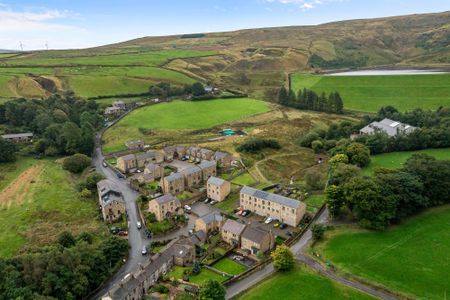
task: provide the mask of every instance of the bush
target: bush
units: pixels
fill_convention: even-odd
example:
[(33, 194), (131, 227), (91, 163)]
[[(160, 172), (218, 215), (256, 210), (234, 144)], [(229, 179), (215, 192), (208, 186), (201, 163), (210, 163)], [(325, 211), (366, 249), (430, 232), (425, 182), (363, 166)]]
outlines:
[(80, 173), (85, 169), (92, 164), (92, 160), (87, 156), (86, 155), (77, 153), (64, 159), (63, 164), (63, 169), (64, 169), (73, 173)]
[(0, 137), (0, 162), (10, 162), (15, 161), (16, 157), (15, 155), (18, 149), (17, 148), (16, 144), (13, 143)]
[(322, 142), (323, 141), (317, 140), (316, 140), (311, 143), (311, 148), (315, 151), (313, 152), (318, 153), (323, 150), (324, 146)]
[(288, 247), (284, 245), (280, 245), (276, 247), (276, 248), (271, 254), (271, 256), (273, 260), (275, 268), (279, 270), (286, 271), (292, 269), (294, 265), (294, 259), (293, 254), (289, 248), (290, 247)]
[(326, 229), (324, 225), (320, 224), (314, 224), (311, 229), (312, 231), (312, 236), (314, 241), (318, 241), (322, 239), (324, 235)]
[(274, 139), (251, 138), (240, 144), (236, 147), (236, 150), (240, 152), (255, 153), (256, 153), (263, 149), (267, 148), (276, 149), (280, 149), (281, 147), (278, 141)]
[(298, 144), (299, 142), (300, 146), (307, 147), (311, 147), (312, 142), (318, 139), (319, 139), (319, 135), (315, 132), (310, 132), (305, 136), (299, 139)]
[(201, 287), (199, 293), (199, 299), (202, 300), (211, 300), (209, 299), (216, 300), (220, 300), (225, 299), (226, 291), (225, 287), (222, 284), (215, 280), (207, 280)]
[(61, 233), (58, 238), (58, 243), (65, 248), (69, 248), (75, 245), (76, 244), (76, 240), (72, 234), (69, 232), (65, 231)]
[(321, 190), (324, 188), (325, 184), (325, 179), (323, 174), (317, 170), (315, 169), (310, 169), (306, 171), (305, 176), (305, 180), (307, 185), (309, 189), (314, 190)]

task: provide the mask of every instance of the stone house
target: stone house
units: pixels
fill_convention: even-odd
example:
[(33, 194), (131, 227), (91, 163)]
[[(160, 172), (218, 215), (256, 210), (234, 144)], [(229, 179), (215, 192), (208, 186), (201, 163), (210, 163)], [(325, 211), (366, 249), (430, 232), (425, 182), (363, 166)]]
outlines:
[(241, 238), (241, 249), (248, 254), (256, 256), (258, 252), (265, 253), (270, 250), (274, 247), (274, 236), (272, 232), (268, 232), (262, 229), (258, 228), (254, 228), (248, 225), (243, 232)]
[(181, 171), (180, 173), (184, 176), (185, 186), (189, 188), (197, 185), (202, 184), (201, 183), (203, 179), (202, 173), (202, 169), (196, 166), (193, 166), (188, 168)]
[(231, 190), (231, 184), (230, 182), (217, 177), (211, 176), (207, 181), (206, 185), (207, 197), (216, 201), (222, 201), (230, 194)]
[(188, 147), (186, 151), (186, 156), (191, 160), (195, 161), (197, 158), (197, 154), (200, 150), (200, 148), (198, 147)]
[(125, 203), (123, 199), (122, 194), (117, 186), (113, 181), (106, 179), (97, 182), (97, 187), (99, 199), (99, 203), (104, 221), (111, 223), (116, 221), (121, 218), (126, 211)]
[(155, 181), (155, 180), (152, 174), (137, 173), (130, 177), (129, 176), (129, 181), (128, 179), (129, 184), (130, 184), (132, 180), (136, 180), (141, 184), (146, 183), (150, 183)]
[(123, 110), (117, 107), (106, 107), (104, 112), (105, 116), (109, 116), (116, 117), (120, 116)]
[(9, 141), (16, 142), (25, 142), (32, 141), (33, 137), (33, 133), (29, 132), (25, 132), (27, 133), (23, 133), (9, 134), (1, 135), (2, 138)]
[(134, 154), (127, 154), (129, 155), (122, 156), (118, 158), (117, 159), (116, 165), (119, 170), (124, 173), (128, 173), (131, 170), (137, 168), (137, 164), (136, 157)]
[(173, 161), (173, 160), (175, 156), (176, 150), (176, 146), (166, 146), (168, 147), (164, 147), (162, 151), (163, 151), (165, 161), (169, 162)]
[(125, 143), (126, 147), (130, 150), (142, 150), (144, 148), (145, 144), (144, 140), (142, 139), (136, 139), (138, 140), (129, 141)]
[(212, 158), (216, 161), (218, 166), (223, 168), (227, 168), (230, 167), (233, 159), (231, 155), (227, 153), (218, 151), (216, 153), (215, 151), (214, 158)]
[(231, 245), (238, 246), (240, 245), (241, 237), (241, 236), (243, 232), (246, 227), (246, 225), (241, 223), (234, 220), (228, 219), (224, 224), (221, 230), (221, 232), (222, 240)]
[(217, 174), (217, 166), (215, 161), (213, 161), (203, 160), (198, 166), (202, 171), (202, 177), (205, 182), (209, 177), (218, 175)]
[(185, 189), (185, 180), (182, 174), (178, 173), (172, 173), (171, 175), (163, 177), (161, 180), (160, 185), (162, 188), (164, 193), (169, 194), (176, 194), (184, 191)]
[(275, 194), (259, 190), (244, 185), (240, 192), (240, 205), (241, 209), (248, 209), (261, 216), (270, 217), (291, 226), (295, 227), (299, 224), (305, 213), (306, 207), (305, 203), (300, 201)]
[(148, 211), (155, 214), (156, 218), (159, 222), (176, 214), (181, 207), (180, 201), (175, 197), (169, 194), (167, 194), (149, 201), (149, 206)]
[(202, 231), (208, 234), (209, 233), (213, 231), (220, 231), (225, 221), (225, 219), (220, 215), (221, 214), (216, 212), (212, 212), (210, 213), (205, 215), (197, 219), (194, 226), (195, 231)]
[(136, 155), (137, 167), (140, 168), (144, 168), (147, 164), (151, 163), (155, 163), (159, 164), (164, 162), (164, 155), (162, 152), (155, 150), (150, 150), (145, 153)]
[(186, 150), (187, 150), (185, 146), (176, 146), (176, 151), (174, 155), (175, 155), (174, 158), (178, 158), (179, 159), (184, 156), (186, 155)]
[(144, 169), (144, 174), (150, 176), (154, 179), (150, 181), (154, 181), (163, 177), (164, 175), (164, 169), (161, 165), (154, 163), (150, 163), (146, 165)]
[(214, 154), (214, 152), (213, 151), (208, 149), (203, 148), (197, 153), (197, 157), (200, 161), (207, 160), (211, 160), (213, 158)]
[(175, 264), (182, 266), (192, 263), (195, 257), (195, 247), (191, 241), (186, 237), (182, 237), (171, 242), (159, 253), (153, 256), (151, 259), (147, 260), (135, 270), (124, 277), (121, 282), (113, 286), (106, 294), (101, 297), (102, 300), (139, 300), (144, 299), (144, 297), (157, 282), (159, 278), (167, 274)]

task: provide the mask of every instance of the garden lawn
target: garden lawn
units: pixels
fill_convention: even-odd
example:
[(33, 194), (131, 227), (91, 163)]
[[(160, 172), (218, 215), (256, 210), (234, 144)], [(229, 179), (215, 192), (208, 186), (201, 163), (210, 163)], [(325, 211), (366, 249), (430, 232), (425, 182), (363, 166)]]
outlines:
[[(201, 285), (202, 284), (206, 281), (209, 280), (215, 280), (221, 282), (222, 282), (228, 279), (229, 277), (221, 275), (208, 269), (202, 268), (200, 273), (197, 275), (190, 275), (189, 277), (189, 281), (193, 283)], [(173, 277), (177, 279), (183, 279), (183, 271), (186, 269), (190, 270), (192, 268), (186, 267), (174, 266), (173, 270), (169, 273), (167, 274), (169, 278)]]
[(421, 215), (411, 218), (402, 224), (383, 232), (373, 232), (359, 229), (337, 228), (325, 242), (318, 245), (324, 259), (331, 261), (337, 265), (338, 269), (355, 275), (385, 286), (389, 289), (401, 292), (420, 299), (445, 299), (450, 297), (449, 275), (450, 263), (449, 257), (450, 249), (450, 205), (431, 209)]
[(391, 105), (402, 111), (412, 110), (416, 108), (435, 109), (441, 106), (450, 106), (450, 86), (448, 83), (450, 80), (450, 74), (416, 75), (352, 76), (327, 76), (303, 74), (295, 74), (292, 76), (293, 88), (297, 93), (298, 90), (306, 87), (319, 93), (324, 92), (328, 93), (338, 91), (343, 98), (344, 108), (352, 110), (372, 112), (376, 112), (383, 106)]
[(324, 194), (312, 194), (302, 201), (307, 205), (307, 211), (311, 212), (312, 213), (316, 213), (321, 206), (322, 206), (325, 201), (325, 197), (326, 198)]
[[(19, 158), (18, 162), (7, 164), (0, 164), (0, 200), (4, 195), (13, 194), (9, 198), (12, 202), (9, 206), (0, 204), (0, 257), (11, 257), (24, 247), (42, 246), (51, 242), (64, 230), (72, 231), (75, 235), (85, 231), (90, 232), (97, 236), (101, 236), (107, 229), (100, 220), (96, 201), (80, 200), (74, 187), (76, 179), (70, 174), (62, 169), (60, 165), (48, 159), (36, 160), (28, 158)], [(39, 171), (31, 178), (22, 174), (21, 181), (18, 185), (14, 184), (16, 178), (32, 167)]]
[(265, 102), (248, 98), (232, 98), (230, 99), (222, 99), (199, 101), (176, 101), (149, 106), (138, 109), (130, 113), (116, 124), (106, 131), (103, 136), (104, 152), (111, 152), (123, 149), (125, 141), (145, 137), (139, 129), (154, 130), (170, 130), (179, 132), (181, 130), (193, 130), (210, 128), (218, 125), (237, 120), (259, 113), (270, 111), (269, 105)]
[(233, 275), (237, 275), (247, 270), (248, 269), (244, 266), (238, 263), (227, 257), (222, 259), (213, 265), (212, 267), (220, 271)]
[(256, 182), (254, 178), (248, 173), (245, 173), (235, 178), (231, 181), (232, 183), (245, 186), (246, 185), (250, 185)]
[(395, 152), (375, 155), (371, 157), (371, 161), (369, 165), (361, 171), (365, 175), (372, 175), (376, 168), (383, 168), (394, 169), (401, 168), (408, 158), (415, 154), (423, 153), (434, 157), (440, 160), (450, 160), (450, 148), (443, 148), (439, 149), (429, 149), (414, 151)]
[(255, 287), (244, 293), (237, 298), (239, 300), (265, 300), (280, 299), (313, 300), (331, 299), (336, 300), (350, 299), (355, 300), (376, 299), (363, 293), (341, 285), (332, 281), (298, 265), (294, 270), (287, 272), (279, 272), (260, 283)]

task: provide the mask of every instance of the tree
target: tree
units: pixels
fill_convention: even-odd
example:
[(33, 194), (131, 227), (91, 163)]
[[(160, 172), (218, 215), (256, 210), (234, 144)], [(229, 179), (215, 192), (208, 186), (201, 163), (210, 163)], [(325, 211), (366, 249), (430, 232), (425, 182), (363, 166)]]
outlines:
[(81, 140), (81, 133), (80, 129), (75, 123), (71, 122), (67, 122), (63, 124), (62, 132), (62, 136), (65, 142), (65, 144), (64, 148), (65, 152), (69, 154), (73, 154), (76, 153), (79, 148)]
[(370, 162), (370, 150), (363, 144), (354, 142), (347, 146), (345, 153), (349, 158), (350, 163), (358, 166), (362, 168), (363, 167), (367, 166)]
[(282, 105), (287, 105), (289, 101), (289, 97), (287, 89), (284, 86), (280, 88), (278, 94), (278, 103)]
[(76, 240), (73, 235), (69, 232), (67, 231), (65, 231), (61, 233), (58, 238), (58, 243), (65, 248), (69, 248), (75, 245), (76, 244)]
[(325, 179), (323, 173), (316, 169), (308, 169), (305, 174), (305, 180), (307, 185), (309, 189), (314, 190), (322, 190), (324, 187), (325, 183)]
[(323, 150), (323, 146), (324, 148), (322, 141), (318, 140), (316, 140), (311, 143), (311, 148), (315, 151), (313, 152), (318, 153)]
[(11, 162), (16, 160), (16, 156), (15, 156), (17, 149), (17, 145), (12, 142), (4, 139), (0, 137), (0, 162)]
[(278, 245), (274, 251), (271, 254), (275, 268), (282, 271), (286, 271), (292, 269), (294, 265), (294, 258), (292, 253), (290, 249), (285, 245)]
[(73, 173), (80, 173), (85, 169), (92, 164), (92, 160), (87, 156), (86, 155), (77, 153), (64, 159), (63, 162), (63, 169), (67, 170)]
[(86, 199), (87, 199), (91, 198), (92, 194), (92, 193), (89, 189), (85, 188), (83, 190), (82, 189), (80, 193), (79, 193), (81, 198)]
[(182, 292), (177, 294), (176, 293), (175, 300), (195, 300), (195, 297), (189, 293), (185, 292)]
[(215, 280), (207, 280), (201, 287), (199, 293), (199, 299), (202, 300), (221, 300), (225, 299), (226, 291), (225, 287), (222, 284)]
[(334, 102), (335, 112), (339, 114), (342, 114), (343, 112), (343, 107), (344, 107), (342, 99), (339, 93), (337, 92), (335, 92), (334, 95)]
[(348, 164), (349, 160), (347, 155), (340, 153), (342, 154), (337, 154), (332, 157), (329, 161), (329, 164), (331, 168), (336, 168), (338, 164), (342, 163), (343, 164)]
[(200, 96), (205, 94), (206, 93), (204, 87), (200, 82), (197, 82), (192, 85), (192, 95), (195, 96)]
[(344, 206), (345, 202), (345, 197), (343, 192), (343, 188), (340, 186), (332, 185), (328, 185), (326, 189), (326, 201), (329, 212), (331, 216), (335, 217), (339, 215), (343, 206)]
[(310, 132), (307, 134), (298, 141), (299, 144), (304, 147), (311, 147), (312, 142), (319, 139), (319, 135), (315, 132)]
[(314, 224), (311, 229), (312, 233), (312, 236), (314, 241), (318, 241), (322, 239), (324, 235), (326, 229), (324, 225), (322, 224)]
[(343, 184), (360, 173), (360, 168), (356, 166), (342, 163), (337, 163), (336, 166), (331, 168), (328, 180), (328, 184), (331, 185), (336, 185), (338, 186)]

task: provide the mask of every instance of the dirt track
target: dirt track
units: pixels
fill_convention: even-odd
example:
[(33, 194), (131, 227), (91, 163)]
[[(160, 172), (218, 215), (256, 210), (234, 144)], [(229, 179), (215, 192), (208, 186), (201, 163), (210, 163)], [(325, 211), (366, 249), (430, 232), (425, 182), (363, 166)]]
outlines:
[(44, 165), (34, 165), (23, 172), (14, 180), (0, 192), (0, 206), (5, 207), (9, 207), (13, 204), (22, 204), (29, 192), (35, 182), (38, 181), (40, 176), (44, 170)]

